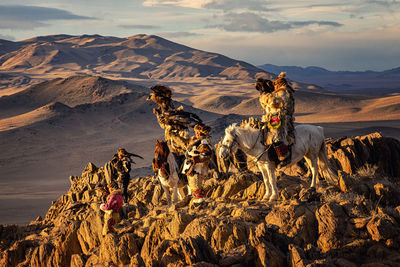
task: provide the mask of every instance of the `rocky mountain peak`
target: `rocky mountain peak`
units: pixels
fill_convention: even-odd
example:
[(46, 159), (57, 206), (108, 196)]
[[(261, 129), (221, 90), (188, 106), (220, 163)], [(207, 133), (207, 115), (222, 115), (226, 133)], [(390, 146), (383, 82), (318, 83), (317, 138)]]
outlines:
[(47, 265), (64, 266), (117, 266), (121, 265), (138, 266), (231, 266), (235, 265), (264, 266), (357, 266), (376, 263), (395, 266), (399, 264), (400, 196), (398, 176), (400, 163), (400, 142), (395, 139), (383, 137), (376, 133), (365, 136), (328, 140), (329, 156), (333, 165), (342, 167), (337, 184), (333, 185), (321, 180), (316, 191), (309, 189), (308, 171), (301, 163), (279, 176), (278, 185), (281, 193), (280, 200), (275, 202), (260, 202), (265, 190), (259, 175), (250, 171), (223, 176), (213, 175), (205, 184), (208, 200), (201, 205), (194, 205), (188, 196), (168, 209), (160, 184), (154, 183), (154, 177), (144, 177), (133, 180), (129, 185), (130, 203), (124, 207), (124, 217), (114, 228), (116, 232), (102, 235), (103, 213), (98, 207), (107, 197), (107, 190), (104, 186), (104, 168), (88, 163), (81, 176), (70, 176), (71, 188), (52, 204), (44, 219), (40, 217), (26, 226), (0, 225), (0, 265), (5, 266), (43, 266)]

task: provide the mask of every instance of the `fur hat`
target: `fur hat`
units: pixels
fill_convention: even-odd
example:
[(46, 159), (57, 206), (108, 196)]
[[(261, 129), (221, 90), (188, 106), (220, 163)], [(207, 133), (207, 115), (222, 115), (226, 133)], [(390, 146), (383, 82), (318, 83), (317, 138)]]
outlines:
[(288, 90), (292, 93), (294, 93), (294, 91), (292, 87), (291, 87), (286, 79), (286, 72), (281, 72), (277, 78), (273, 83), (275, 90), (277, 90), (281, 88), (286, 88), (284, 89)]
[(211, 127), (204, 124), (197, 124), (194, 126), (194, 130), (197, 132), (199, 132), (203, 135), (208, 135), (210, 133), (211, 129)]

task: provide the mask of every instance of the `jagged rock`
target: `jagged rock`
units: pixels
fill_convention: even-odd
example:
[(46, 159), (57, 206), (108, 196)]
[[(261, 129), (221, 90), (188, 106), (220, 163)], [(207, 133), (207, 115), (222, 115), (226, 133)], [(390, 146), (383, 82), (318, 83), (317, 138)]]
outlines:
[[(285, 266), (285, 254), (278, 248), (274, 246), (272, 242), (279, 240), (273, 237), (273, 233), (276, 231), (272, 228), (268, 228), (264, 223), (257, 226), (254, 230), (252, 229), (250, 233), (250, 244), (254, 247), (256, 255), (254, 262), (256, 266)], [(283, 242), (279, 245), (286, 245), (287, 248), (286, 242)]]
[(103, 227), (100, 215), (97, 213), (93, 212), (81, 223), (77, 233), (77, 237), (79, 241), (82, 250), (84, 254), (89, 254), (89, 252), (91, 248), (99, 246), (102, 237), (101, 235), (102, 231), (102, 227)]
[(235, 266), (251, 265), (255, 262), (254, 248), (253, 248), (246, 244), (242, 245), (230, 250), (223, 253), (221, 258), (218, 263), (219, 266)]
[(344, 212), (341, 206), (331, 202), (324, 205), (316, 211), (315, 215), (318, 221), (318, 230), (319, 234), (318, 243), (318, 247), (322, 249), (325, 252), (334, 249), (340, 248), (343, 244), (343, 235), (345, 234), (347, 217)]
[(297, 246), (293, 244), (290, 244), (289, 247), (288, 261), (291, 265), (292, 266), (301, 267), (305, 267), (307, 264), (304, 254), (304, 251), (300, 248)]
[(174, 240), (175, 241), (167, 240), (163, 240), (154, 249), (151, 261), (145, 261), (146, 266), (177, 266), (186, 266), (185, 262), (185, 258), (178, 241)]
[(164, 220), (160, 220), (158, 221), (153, 222), (148, 232), (143, 244), (140, 255), (146, 265), (152, 265), (154, 260), (152, 256), (157, 246), (162, 242), (163, 238)]
[(279, 227), (279, 232), (285, 234), (289, 237), (294, 239), (297, 244), (306, 245), (304, 244), (312, 243), (316, 240), (318, 235), (317, 228), (317, 221), (314, 214), (316, 207), (315, 205), (303, 204), (293, 201), (293, 203), (276, 206), (269, 213), (265, 218), (265, 221), (269, 224), (275, 225)]
[(193, 237), (189, 237), (185, 239), (180, 239), (180, 245), (185, 256), (186, 264), (191, 265), (191, 266), (198, 262), (209, 263), (217, 263), (217, 258), (212, 249), (204, 238), (200, 236), (198, 236), (194, 238)]
[(56, 265), (65, 266), (69, 264), (71, 260), (71, 256), (74, 254), (81, 254), (82, 252), (77, 236), (77, 231), (79, 227), (79, 222), (73, 222), (69, 225), (66, 225), (65, 228), (61, 229), (60, 234), (53, 242), (55, 249), (55, 254), (54, 256)]
[(259, 211), (242, 207), (238, 208), (236, 208), (231, 212), (231, 216), (234, 218), (240, 219), (246, 221), (257, 222), (261, 219), (263, 214)]
[(320, 194), (316, 192), (315, 188), (310, 188), (311, 187), (307, 188), (302, 188), (299, 193), (299, 200), (303, 202), (310, 202), (319, 200), (319, 198)]
[(213, 193), (211, 197), (214, 198), (220, 197), (224, 198), (228, 198), (234, 195), (240, 191), (244, 190), (254, 182), (255, 182), (255, 178), (251, 175), (247, 173), (240, 173), (232, 175), (223, 185), (222, 188), (220, 187), (217, 188), (216, 192)]
[(54, 256), (54, 246), (50, 243), (44, 243), (34, 249), (32, 255), (31, 254), (30, 266), (42, 266), (44, 265), (49, 266), (52, 264), (52, 260)]
[(180, 234), (184, 231), (186, 227), (192, 220), (192, 216), (184, 212), (181, 212), (175, 211), (172, 216), (172, 218), (171, 222), (166, 225), (166, 232), (165, 237), (171, 239), (175, 239), (179, 238)]
[(353, 191), (355, 187), (353, 180), (347, 175), (348, 174), (342, 171), (340, 171), (338, 172), (339, 180), (339, 186), (342, 192), (346, 192), (345, 193)]
[(400, 190), (398, 177), (400, 162), (398, 141), (373, 134), (362, 137), (328, 140), (329, 157), (332, 164), (343, 169), (339, 173), (338, 185), (328, 185), (324, 180), (319, 183), (316, 190), (309, 188), (309, 171), (302, 162), (287, 172), (278, 174), (278, 187), (281, 193), (281, 200), (273, 202), (260, 201), (265, 193), (265, 187), (260, 175), (245, 171), (219, 177), (215, 174), (203, 184), (208, 198), (200, 205), (193, 205), (190, 195), (168, 209), (160, 184), (154, 184), (154, 177), (143, 177), (132, 180), (128, 187), (129, 205), (124, 206), (122, 220), (114, 226), (115, 232), (102, 237), (101, 233), (104, 213), (99, 210), (99, 204), (104, 202), (108, 193), (105, 187), (104, 169), (89, 163), (81, 176), (70, 176), (71, 185), (68, 191), (53, 202), (44, 219), (37, 219), (26, 226), (0, 225), (0, 266), (211, 266), (366, 266), (366, 264), (396, 266), (400, 264), (399, 246), (400, 242)]
[(181, 236), (182, 238), (191, 237), (201, 236), (206, 240), (209, 242), (211, 241), (211, 237), (213, 233), (217, 223), (216, 219), (212, 217), (208, 218), (196, 218), (191, 221), (186, 227), (184, 231)]
[(78, 254), (73, 254), (71, 257), (71, 259), (70, 266), (79, 267), (83, 267), (85, 266), (84, 261), (80, 255)]
[(258, 259), (256, 262), (256, 266), (264, 266), (262, 267), (273, 266), (281, 267), (285, 266), (284, 254), (280, 251), (274, 246), (271, 243), (267, 242), (265, 243), (260, 243), (255, 246), (256, 250), (258, 254)]
[(261, 200), (263, 197), (265, 193), (265, 186), (263, 181), (258, 181), (253, 183), (243, 191), (242, 199), (254, 199)]
[(212, 235), (211, 240), (211, 246), (216, 250), (227, 250), (231, 249), (235, 247), (233, 237), (233, 229), (234, 225), (230, 223), (225, 222), (221, 222), (215, 229)]
[(123, 264), (130, 264), (130, 258), (136, 254), (139, 250), (136, 243), (135, 236), (132, 234), (126, 234), (119, 238), (119, 237), (111, 233), (105, 236), (101, 243), (100, 248), (100, 261), (107, 262), (111, 262), (116, 265)]
[(366, 226), (369, 234), (370, 234), (372, 239), (376, 241), (386, 240), (394, 236), (397, 236), (398, 233), (400, 233), (399, 229), (395, 220), (386, 214), (377, 214), (379, 215), (373, 217), (368, 223)]
[(360, 168), (368, 164), (372, 166), (378, 166), (378, 170), (381, 174), (390, 176), (391, 177), (400, 177), (400, 166), (396, 163), (400, 161), (400, 142), (396, 139), (388, 137), (384, 137), (378, 133), (373, 133), (368, 135), (355, 137), (356, 138), (343, 138), (335, 140), (328, 140), (328, 152), (333, 162), (335, 162), (337, 169), (340, 169), (350, 174), (356, 173)]

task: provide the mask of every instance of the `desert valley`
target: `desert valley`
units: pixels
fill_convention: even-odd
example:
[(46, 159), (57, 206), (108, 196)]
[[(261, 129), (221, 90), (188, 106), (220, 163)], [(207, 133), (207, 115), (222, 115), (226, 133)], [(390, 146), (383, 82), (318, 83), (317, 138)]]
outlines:
[[(60, 208), (62, 204), (70, 204), (70, 199), (56, 200), (65, 193), (73, 182), (68, 177), (82, 175), (83, 179), (93, 179), (94, 173), (110, 159), (119, 147), (125, 147), (128, 151), (144, 156), (143, 160), (137, 159), (130, 175), (136, 178), (134, 187), (139, 191), (148, 192), (151, 187), (145, 177), (152, 176), (151, 162), (153, 158), (155, 141), (164, 138), (164, 132), (159, 126), (153, 113), (154, 103), (147, 101), (151, 86), (159, 84), (168, 86), (174, 91), (172, 96), (176, 106), (182, 105), (185, 110), (195, 113), (212, 128), (212, 136), (214, 144), (220, 140), (226, 127), (249, 117), (260, 117), (262, 113), (254, 83), (259, 76), (274, 80), (279, 73), (274, 73), (265, 65), (259, 67), (218, 54), (199, 50), (175, 43), (154, 35), (136, 35), (125, 38), (90, 35), (73, 36), (67, 35), (40, 36), (17, 43), (0, 39), (0, 224), (28, 224), (39, 215), (43, 217), (54, 201), (54, 205), (46, 220), (51, 220), (66, 210)], [(400, 139), (400, 69), (395, 69), (388, 73), (369, 75), (362, 84), (363, 77), (357, 76), (352, 90), (345, 91), (348, 86), (326, 88), (322, 82), (325, 76), (320, 76), (312, 83), (312, 77), (299, 81), (287, 71), (287, 77), (295, 91), (295, 122), (299, 124), (308, 123), (324, 127), (325, 136), (333, 139), (366, 135), (378, 132), (385, 138)], [(262, 210), (266, 204), (252, 203), (261, 196), (260, 181), (254, 174), (251, 181), (257, 184), (252, 196), (247, 190), (252, 183), (246, 182), (240, 183), (243, 188), (231, 191), (223, 184), (219, 193), (210, 189), (210, 194), (215, 199), (224, 197), (243, 198), (249, 201), (236, 208), (226, 205), (233, 217), (250, 216), (250, 221), (258, 221), (266, 216), (268, 224), (268, 213), (245, 213), (246, 205), (254, 204), (254, 210)], [(231, 250), (239, 246), (215, 243), (210, 247), (197, 240), (197, 246), (208, 248), (203, 256), (196, 258), (198, 262), (205, 261), (208, 252), (216, 265), (230, 266), (229, 260), (222, 264), (223, 257), (230, 258), (218, 250)], [(138, 235), (142, 246), (152, 246), (146, 238), (148, 228), (161, 211), (156, 211), (150, 216), (149, 208), (136, 206), (136, 219), (149, 215), (147, 230)], [(271, 242), (280, 239), (275, 229), (266, 237), (265, 227), (273, 227), (269, 224), (252, 231), (251, 242), (257, 243), (262, 236)], [(89, 245), (98, 246), (99, 239), (92, 244), (86, 239), (87, 248), (78, 249), (75, 254), (83, 253), (87, 256), (73, 260), (85, 262), (89, 256), (96, 254), (105, 261), (117, 263), (122, 259), (106, 259), (95, 253), (89, 253)], [(174, 211), (172, 220), (179, 221), (178, 228), (189, 224), (188, 220), (194, 216), (187, 206), (185, 216)], [(161, 203), (161, 195), (156, 199), (153, 195), (149, 198), (141, 196), (145, 203)], [(78, 194), (76, 188), (85, 184), (83, 180), (70, 189), (70, 194)], [(121, 235), (140, 222), (135, 221), (121, 230)], [(342, 84), (351, 84), (353, 74), (345, 76)], [(247, 227), (237, 228), (230, 229), (240, 236)], [(372, 151), (365, 139), (359, 138), (363, 140), (363, 151)], [(143, 251), (140, 260), (137, 255), (135, 260), (147, 263)], [(313, 250), (309, 249), (305, 258), (311, 259)], [(153, 248), (148, 248), (150, 257), (155, 258)], [(279, 250), (270, 249), (270, 259)], [(179, 234), (184, 230), (172, 229), (171, 233)], [(156, 236), (157, 225), (149, 235)], [(87, 167), (89, 161), (98, 167)], [(353, 182), (344, 175), (341, 180)], [(292, 246), (291, 258), (297, 250)], [(375, 93), (382, 84), (382, 93)], [(397, 152), (393, 149), (391, 161)], [(215, 210), (223, 209), (216, 204)], [(179, 243), (182, 248), (189, 245), (185, 244)], [(129, 260), (124, 259), (124, 264), (129, 264)], [(373, 77), (378, 77), (375, 85)], [(253, 259), (247, 255), (249, 263)], [(326, 251), (332, 248), (322, 247)]]

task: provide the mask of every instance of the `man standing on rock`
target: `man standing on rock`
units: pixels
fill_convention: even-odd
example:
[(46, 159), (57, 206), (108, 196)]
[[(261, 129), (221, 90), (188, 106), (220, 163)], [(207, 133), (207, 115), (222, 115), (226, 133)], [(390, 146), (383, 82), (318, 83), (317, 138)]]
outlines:
[(194, 126), (195, 135), (189, 139), (187, 147), (186, 157), (185, 164), (183, 171), (187, 175), (188, 179), (189, 188), (192, 194), (192, 198), (194, 203), (200, 203), (204, 201), (205, 196), (205, 192), (203, 189), (203, 184), (208, 175), (209, 168), (209, 164), (213, 154), (210, 135), (211, 127), (204, 124), (198, 124)]
[(129, 200), (128, 195), (128, 186), (130, 181), (130, 177), (131, 163), (135, 163), (130, 157), (138, 157), (144, 159), (140, 156), (132, 153), (128, 153), (125, 148), (119, 148), (116, 154), (114, 154), (113, 158), (110, 162), (106, 164), (105, 169), (106, 178), (107, 184), (111, 184), (113, 181), (117, 181), (123, 189), (124, 201), (127, 204)]

